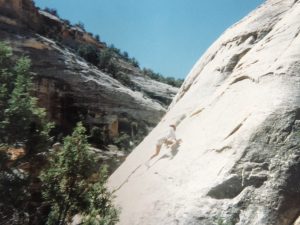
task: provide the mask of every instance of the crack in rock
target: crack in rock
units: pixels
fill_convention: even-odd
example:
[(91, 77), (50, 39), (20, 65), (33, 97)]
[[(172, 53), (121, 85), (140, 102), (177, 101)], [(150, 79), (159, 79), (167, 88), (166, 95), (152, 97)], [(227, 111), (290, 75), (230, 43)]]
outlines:
[(190, 117), (196, 116), (197, 115), (201, 113), (205, 108), (201, 108), (197, 110), (190, 115)]
[(246, 75), (242, 76), (241, 76), (234, 79), (229, 85), (232, 85), (236, 83), (247, 79), (253, 81), (251, 82), (255, 82), (256, 81), (252, 78)]
[(250, 115), (248, 116), (240, 123), (223, 139), (225, 140), (231, 136), (239, 130), (247, 119), (248, 119)]
[(142, 165), (142, 164), (138, 165), (129, 175), (119, 186), (119, 187), (112, 191), (112, 193), (113, 193), (119, 190), (123, 187), (123, 185), (127, 183), (131, 177)]

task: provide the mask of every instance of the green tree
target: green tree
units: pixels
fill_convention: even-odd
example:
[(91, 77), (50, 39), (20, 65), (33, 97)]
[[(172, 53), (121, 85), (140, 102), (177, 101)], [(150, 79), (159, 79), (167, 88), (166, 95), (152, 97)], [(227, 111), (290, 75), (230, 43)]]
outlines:
[(99, 50), (95, 46), (88, 44), (83, 44), (81, 45), (80, 45), (77, 51), (78, 54), (89, 62), (95, 65), (97, 65), (99, 62), (100, 58), (100, 54)]
[(31, 94), (33, 90), (33, 85), (29, 70), (30, 68), (30, 61), (27, 57), (23, 57), (18, 60), (14, 66), (12, 55), (12, 49), (3, 43), (0, 43), (0, 121), (0, 143), (8, 145), (22, 144), (28, 150), (44, 151), (48, 146), (49, 138), (48, 134), (53, 124), (47, 123), (45, 110), (37, 106), (37, 98), (33, 97)]
[(57, 10), (53, 8), (45, 7), (44, 10), (45, 11), (57, 17), (59, 17)]
[(128, 151), (130, 148), (130, 142), (132, 138), (127, 134), (124, 132), (122, 132), (119, 136), (113, 139), (113, 143), (118, 146), (121, 150), (126, 151)]
[(80, 28), (84, 31), (85, 31), (85, 26), (83, 22), (80, 21), (73, 26), (76, 26)]
[(100, 42), (100, 37), (97, 33), (95, 36), (96, 41), (99, 42)]
[(108, 138), (103, 129), (99, 128), (101, 127), (94, 126), (90, 131), (90, 136), (88, 138), (89, 142), (95, 144), (99, 146), (103, 146), (108, 143), (107, 142)]
[(110, 74), (115, 78), (117, 73), (120, 69), (117, 64), (115, 58), (114, 60), (114, 55), (115, 53), (109, 48), (105, 48), (107, 49), (102, 50), (100, 54), (100, 57), (98, 67), (105, 72), (109, 73)]
[(37, 107), (37, 99), (32, 96), (33, 85), (29, 70), (30, 68), (30, 61), (26, 56), (16, 60), (12, 53), (12, 49), (6, 44), (0, 41), (0, 196), (1, 200), (0, 209), (0, 219), (2, 222), (11, 221), (3, 224), (28, 224), (30, 215), (28, 207), (28, 203), (31, 198), (30, 186), (33, 179), (27, 173), (17, 167), (24, 162), (23, 158), (12, 161), (8, 153), (8, 149), (17, 145), (22, 146), (26, 153), (27, 160), (34, 160), (37, 152), (46, 151), (49, 145), (50, 138), (48, 134), (53, 124), (47, 123), (45, 110)]
[(78, 123), (72, 135), (65, 138), (63, 146), (58, 152), (54, 152), (51, 156), (49, 168), (42, 172), (40, 177), (43, 183), (43, 195), (45, 199), (51, 206), (51, 210), (48, 219), (47, 224), (52, 225), (57, 225), (67, 224), (77, 213), (82, 216), (84, 224), (114, 225), (118, 220), (118, 213), (112, 203), (112, 196), (105, 186), (107, 175), (106, 169), (101, 169), (100, 172), (96, 172), (97, 164), (95, 154), (90, 151), (85, 130), (81, 123)]
[(128, 52), (124, 51), (122, 55), (127, 61), (129, 59), (129, 55)]
[(98, 63), (99, 68), (104, 70), (108, 68), (108, 66), (112, 63), (113, 55), (113, 51), (108, 48), (103, 50), (102, 50), (100, 54), (99, 65)]
[(130, 59), (130, 61), (134, 67), (140, 68), (139, 67), (139, 63), (134, 57)]
[(182, 84), (184, 80), (182, 79), (176, 79), (172, 77), (165, 77), (162, 75), (158, 73), (156, 73), (150, 69), (144, 68), (143, 71), (144, 74), (154, 80), (168, 84), (175, 87), (180, 87)]
[(108, 46), (109, 50), (110, 50), (118, 55), (121, 55), (121, 50), (113, 45), (112, 43), (110, 46), (109, 44), (109, 48)]

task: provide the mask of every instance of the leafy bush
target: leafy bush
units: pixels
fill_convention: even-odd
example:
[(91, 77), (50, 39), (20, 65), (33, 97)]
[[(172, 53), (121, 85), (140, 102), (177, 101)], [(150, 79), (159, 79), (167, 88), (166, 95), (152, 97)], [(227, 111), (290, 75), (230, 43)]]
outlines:
[(115, 59), (114, 58), (113, 52), (109, 49), (105, 49), (101, 51), (100, 54), (98, 66), (101, 69), (105, 72), (109, 73), (110, 74), (115, 78), (116, 78), (116, 75), (120, 69), (119, 68), (117, 64)]
[(128, 52), (124, 51), (122, 55), (123, 58), (128, 59), (129, 59), (129, 56)]
[(99, 61), (98, 66), (99, 68), (104, 70), (108, 69), (109, 64), (112, 64), (113, 56), (112, 51), (109, 49), (105, 49), (103, 50), (102, 50), (99, 56)]
[(97, 42), (100, 42), (100, 37), (97, 33), (97, 35), (95, 35), (95, 38)]
[(158, 73), (156, 73), (150, 69), (144, 68), (143, 71), (144, 74), (154, 80), (168, 84), (172, 86), (179, 87), (182, 85), (183, 81), (183, 79), (176, 79), (172, 77), (165, 77)]
[(44, 10), (45, 11), (57, 17), (59, 17), (57, 10), (53, 8), (45, 7)]
[(112, 203), (112, 194), (106, 189), (105, 185), (107, 178), (107, 174), (106, 169), (101, 169), (101, 171), (94, 173), (98, 163), (94, 154), (89, 149), (89, 145), (85, 133), (85, 129), (80, 122), (78, 123), (72, 135), (65, 138), (63, 147), (56, 152), (52, 153), (49, 167), (40, 176), (43, 183), (43, 195), (46, 201), (50, 204), (51, 208), (47, 223), (49, 225), (61, 225), (69, 223), (76, 214), (81, 214), (83, 218), (83, 224), (101, 224), (114, 225), (118, 220), (118, 213)]
[(121, 55), (121, 51), (118, 47), (117, 49), (112, 43), (111, 45), (109, 45), (108, 49), (117, 54), (117, 55)]
[(85, 27), (84, 23), (79, 21), (78, 23), (74, 24), (74, 26), (76, 26), (80, 28), (84, 31), (85, 31)]
[(121, 132), (119, 136), (114, 138), (113, 141), (114, 144), (119, 147), (119, 149), (123, 150), (124, 151), (129, 150), (130, 148), (130, 144), (131, 138), (127, 133), (123, 132)]
[(124, 51), (123, 54), (120, 49), (115, 47), (112, 43), (108, 48), (109, 50), (125, 60), (126, 61), (133, 65), (135, 67), (139, 68), (139, 62), (133, 57), (134, 58), (130, 58), (128, 52)]
[(94, 126), (90, 131), (89, 141), (94, 144), (101, 146), (107, 143), (108, 139), (108, 138), (103, 129), (99, 128), (101, 127)]
[(96, 46), (88, 44), (82, 44), (84, 45), (80, 45), (77, 51), (78, 54), (83, 58), (89, 62), (97, 66), (102, 70), (114, 76), (115, 76), (119, 69), (117, 65), (114, 60), (112, 51), (109, 49), (105, 49), (100, 52)]
[(139, 63), (135, 58), (131, 58), (130, 60), (129, 58), (129, 62), (131, 62), (131, 63), (134, 67), (139, 68)]
[(115, 78), (116, 79), (122, 83), (122, 84), (126, 86), (131, 87), (133, 88), (135, 85), (135, 83), (131, 81), (130, 77), (126, 74), (121, 72), (119, 72)]
[(81, 45), (80, 45), (77, 51), (77, 52), (79, 55), (80, 56), (89, 62), (95, 65), (99, 65), (98, 64), (100, 60), (100, 53), (98, 49), (93, 45), (87, 44), (83, 44)]
[(71, 22), (69, 20), (65, 19), (63, 21), (66, 25), (71, 26)]

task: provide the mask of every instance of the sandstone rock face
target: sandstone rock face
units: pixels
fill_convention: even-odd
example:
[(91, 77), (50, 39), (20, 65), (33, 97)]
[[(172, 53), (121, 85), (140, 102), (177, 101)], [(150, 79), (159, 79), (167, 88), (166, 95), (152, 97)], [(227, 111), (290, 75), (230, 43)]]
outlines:
[(24, 25), (30, 28), (39, 29), (40, 27), (39, 14), (32, 1), (24, 0), (0, 0), (0, 21), (8, 22), (19, 27), (23, 25)]
[[(53, 41), (42, 36), (36, 35), (21, 36), (0, 31), (1, 37), (12, 45), (18, 53), (30, 56), (33, 66), (33, 70), (36, 74), (36, 80), (37, 94), (42, 104), (51, 114), (51, 118), (60, 123), (67, 120), (79, 108), (83, 110), (81, 113), (87, 116), (96, 123), (97, 117), (109, 114), (121, 115), (123, 113), (134, 119), (144, 121), (149, 124), (155, 124), (164, 113), (165, 109), (161, 104), (145, 96), (140, 92), (133, 91), (108, 75), (102, 72), (95, 67), (87, 63), (68, 49), (58, 45)], [(161, 84), (163, 89), (166, 86)]]
[(140, 69), (121, 59), (116, 57), (123, 71), (139, 90), (135, 91), (131, 87), (125, 86), (117, 80), (87, 62), (76, 54), (75, 50), (81, 45), (92, 45), (100, 51), (106, 48), (106, 44), (98, 41), (80, 27), (71, 25), (66, 21), (54, 15), (36, 8), (32, 0), (0, 0), (0, 41), (5, 41), (10, 43), (16, 53), (29, 56), (32, 61), (32, 69), (35, 73), (36, 95), (41, 106), (47, 109), (49, 118), (65, 131), (72, 130), (76, 121), (83, 120), (89, 127), (91, 131), (93, 127), (101, 129), (102, 135), (111, 139), (118, 136), (122, 132), (129, 134), (133, 140), (139, 131), (141, 137), (159, 121), (164, 114), (168, 105), (179, 89), (156, 81), (142, 75)]
[[(299, 223), (300, 205), (300, 55), (300, 2), (293, 0), (268, 0), (248, 16), (228, 29), (208, 50), (192, 69), (180, 91), (175, 98), (166, 115), (159, 124), (135, 150), (128, 156), (126, 160), (110, 178), (109, 185), (116, 195), (116, 202), (122, 209), (119, 225), (146, 225), (169, 224), (188, 225), (199, 224), (203, 225), (224, 224), (247, 225), (290, 225)], [(171, 123), (177, 123), (177, 136), (182, 139), (182, 143), (172, 149), (163, 147), (159, 156), (146, 163), (150, 156), (154, 153), (155, 145), (162, 132)]]

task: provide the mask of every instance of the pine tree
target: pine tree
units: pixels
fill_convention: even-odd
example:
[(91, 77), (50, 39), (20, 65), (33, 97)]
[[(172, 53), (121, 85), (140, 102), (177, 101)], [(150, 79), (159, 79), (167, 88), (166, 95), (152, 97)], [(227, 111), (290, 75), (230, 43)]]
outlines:
[(118, 214), (112, 203), (112, 194), (106, 189), (105, 185), (107, 177), (107, 173), (104, 168), (98, 172), (94, 173), (97, 168), (97, 163), (95, 155), (89, 150), (89, 146), (85, 132), (85, 128), (79, 122), (72, 135), (65, 138), (63, 146), (57, 152), (53, 152), (49, 163), (49, 167), (42, 173), (40, 177), (43, 183), (43, 195), (46, 201), (51, 205), (51, 209), (47, 223), (49, 225), (56, 224), (61, 225), (71, 221), (76, 214), (81, 214), (83, 223), (87, 225), (112, 225), (116, 223), (118, 219)]
[(48, 134), (53, 124), (47, 123), (45, 110), (37, 106), (37, 99), (31, 95), (33, 85), (29, 70), (30, 68), (30, 59), (26, 57), (19, 58), (14, 66), (12, 56), (12, 51), (10, 47), (3, 43), (0, 43), (0, 121), (0, 144), (11, 145), (9, 146), (20, 144), (25, 147), (28, 151), (33, 150), (40, 151), (45, 150), (48, 146), (49, 138)]
[[(30, 224), (30, 218), (28, 204), (31, 198), (30, 186), (34, 178), (24, 171), (18, 168), (19, 165), (30, 160), (34, 161), (35, 153), (39, 151), (47, 151), (50, 139), (48, 133), (53, 125), (46, 121), (46, 116), (45, 111), (37, 106), (37, 99), (31, 95), (33, 86), (30, 71), (30, 61), (26, 56), (16, 60), (12, 53), (12, 49), (6, 44), (0, 41), (0, 164), (0, 218), (1, 224)], [(16, 146), (21, 146), (26, 152), (27, 161), (21, 158), (11, 161), (7, 150)]]

